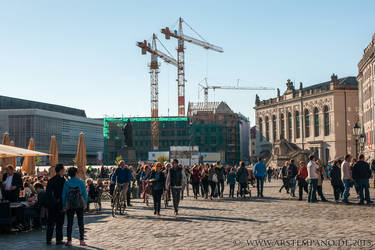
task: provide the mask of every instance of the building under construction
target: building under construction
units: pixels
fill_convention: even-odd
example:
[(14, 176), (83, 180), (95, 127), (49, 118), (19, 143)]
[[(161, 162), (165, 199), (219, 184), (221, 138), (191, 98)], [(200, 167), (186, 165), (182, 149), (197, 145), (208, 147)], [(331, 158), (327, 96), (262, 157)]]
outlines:
[(127, 120), (130, 119), (133, 126), (134, 144), (138, 161), (148, 161), (148, 152), (155, 150), (152, 141), (152, 125), (157, 118), (159, 126), (159, 143), (158, 151), (169, 151), (171, 146), (198, 146), (200, 152), (220, 152), (222, 163), (237, 164), (240, 160), (249, 161), (248, 151), (249, 145), (248, 133), (240, 133), (248, 129), (248, 120), (241, 115), (233, 112), (225, 102), (209, 102), (207, 103), (189, 103), (188, 108), (188, 117), (132, 118), (104, 118), (104, 160), (106, 164), (112, 164), (118, 155), (124, 141), (123, 133), (121, 129)]

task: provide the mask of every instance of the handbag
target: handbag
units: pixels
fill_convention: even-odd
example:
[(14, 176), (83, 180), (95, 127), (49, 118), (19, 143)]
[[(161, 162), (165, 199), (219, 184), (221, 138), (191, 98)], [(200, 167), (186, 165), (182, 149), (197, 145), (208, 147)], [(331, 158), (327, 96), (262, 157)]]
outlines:
[(217, 183), (218, 181), (218, 179), (217, 174), (213, 174), (212, 179), (212, 181)]

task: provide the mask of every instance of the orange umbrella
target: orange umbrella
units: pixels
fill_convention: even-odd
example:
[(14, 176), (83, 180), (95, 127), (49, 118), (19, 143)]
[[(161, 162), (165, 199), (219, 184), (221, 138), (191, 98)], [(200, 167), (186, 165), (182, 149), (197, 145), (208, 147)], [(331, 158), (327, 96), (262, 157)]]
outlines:
[[(22, 167), (22, 172), (23, 172), (30, 176), (35, 175), (36, 157), (34, 156), (26, 156), (24, 159), (24, 161)], [(30, 138), (29, 144), (28, 146), (28, 150), (35, 150), (35, 147), (33, 138)]]
[[(8, 159), (11, 161), (13, 162), (11, 163), (15, 168), (17, 165), (17, 158), (16, 157), (12, 157)], [(13, 146), (14, 148), (15, 144), (14, 141), (11, 141), (9, 146)]]
[(55, 136), (51, 136), (50, 151), (49, 162), (51, 167), (49, 169), (50, 175), (51, 177), (55, 175), (56, 174), (55, 169), (55, 168), (58, 163), (58, 151), (56, 142), (56, 138)]
[(87, 162), (86, 155), (86, 147), (84, 137), (84, 135), (81, 131), (79, 138), (78, 144), (76, 158), (75, 156), (76, 163), (78, 170), (77, 177), (78, 177), (84, 180), (86, 179), (86, 160)]
[[(9, 158), (2, 158), (1, 163), (2, 169), (1, 173), (5, 172), (6, 168), (7, 165), (12, 164), (12, 160)], [(4, 133), (2, 143), (4, 145), (10, 145), (10, 138), (8, 133)]]

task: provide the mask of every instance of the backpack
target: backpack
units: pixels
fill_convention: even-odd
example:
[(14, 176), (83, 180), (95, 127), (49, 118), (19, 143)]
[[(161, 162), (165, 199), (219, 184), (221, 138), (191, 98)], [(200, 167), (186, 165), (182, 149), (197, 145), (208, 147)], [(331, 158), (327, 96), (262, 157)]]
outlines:
[(83, 199), (80, 192), (79, 187), (73, 187), (75, 188), (70, 188), (67, 195), (67, 200), (66, 205), (67, 209), (74, 209), (83, 208)]

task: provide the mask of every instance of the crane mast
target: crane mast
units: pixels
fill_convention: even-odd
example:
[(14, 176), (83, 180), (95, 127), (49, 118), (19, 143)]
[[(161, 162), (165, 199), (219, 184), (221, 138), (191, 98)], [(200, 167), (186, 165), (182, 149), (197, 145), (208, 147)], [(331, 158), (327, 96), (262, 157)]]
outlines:
[(186, 41), (202, 47), (206, 49), (211, 50), (218, 52), (223, 52), (223, 49), (221, 47), (208, 43), (209, 42), (199, 40), (183, 34), (183, 20), (180, 16), (179, 21), (178, 32), (171, 32), (169, 28), (167, 27), (161, 30), (167, 40), (171, 37), (178, 39), (177, 56), (177, 67), (178, 71), (177, 73), (178, 95), (178, 116), (185, 116), (185, 82), (186, 84), (185, 75), (184, 49), (184, 42)]

